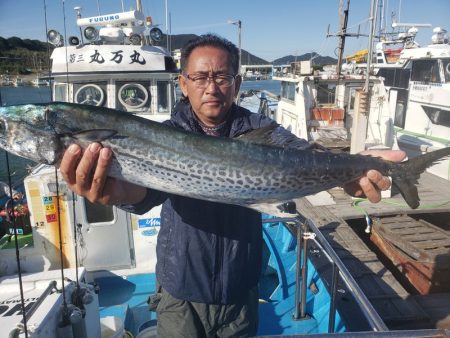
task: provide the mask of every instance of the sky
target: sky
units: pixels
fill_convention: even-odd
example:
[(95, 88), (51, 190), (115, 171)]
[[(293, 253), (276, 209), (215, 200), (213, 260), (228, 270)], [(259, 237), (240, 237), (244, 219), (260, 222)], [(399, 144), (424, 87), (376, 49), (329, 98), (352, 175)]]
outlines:
[[(331, 35), (339, 31), (339, 7), (341, 2), (346, 6), (348, 0), (142, 0), (144, 14), (152, 16), (154, 24), (159, 24), (163, 32), (169, 31), (173, 34), (193, 34), (216, 33), (238, 44), (238, 28), (228, 21), (242, 20), (241, 34), (242, 48), (257, 56), (269, 61), (288, 55), (300, 55), (314, 51), (321, 55), (336, 57), (337, 37), (326, 37), (328, 28)], [(135, 0), (0, 0), (0, 36), (7, 38), (13, 36), (46, 41), (46, 13), (48, 29), (55, 29), (68, 36), (80, 35), (75, 23), (75, 6), (82, 6), (82, 17), (88, 17), (107, 14), (122, 12), (122, 5), (126, 11), (135, 7)], [(450, 31), (450, 0), (384, 0), (385, 26), (390, 27), (394, 14), (397, 22), (418, 23), (427, 23), (435, 27), (440, 26)], [(351, 0), (348, 24), (348, 32), (368, 33), (369, 29), (370, 0)], [(349, 55), (359, 50), (367, 48), (367, 37), (347, 38), (344, 55)], [(421, 45), (429, 44), (432, 34), (432, 28), (420, 28), (416, 39)], [(66, 24), (64, 29), (64, 16)]]

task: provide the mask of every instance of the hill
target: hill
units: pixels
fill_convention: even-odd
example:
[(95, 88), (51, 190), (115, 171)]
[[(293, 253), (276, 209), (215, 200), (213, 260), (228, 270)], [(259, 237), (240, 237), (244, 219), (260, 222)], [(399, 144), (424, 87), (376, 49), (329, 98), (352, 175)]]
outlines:
[(338, 60), (328, 56), (322, 56), (314, 52), (310, 53), (308, 53), (298, 56), (290, 55), (274, 60), (273, 63), (275, 65), (281, 65), (290, 64), (291, 62), (300, 61), (306, 61), (312, 59), (312, 64), (315, 65), (323, 65), (336, 64)]
[[(197, 35), (191, 34), (179, 34), (177, 35), (171, 35), (170, 40), (171, 50), (179, 49), (189, 41), (197, 37)], [(269, 64), (271, 63), (250, 53), (243, 49), (242, 50), (242, 64), (251, 65)], [(167, 44), (167, 38), (165, 34), (163, 34), (163, 38), (157, 45), (165, 47)]]
[(37, 40), (23, 39), (16, 37), (7, 38), (7, 39), (0, 37), (0, 74), (8, 73), (13, 75), (20, 74), (27, 74), (31, 72), (46, 69), (48, 64), (48, 55), (47, 48), (50, 47), (50, 53), (53, 48), (46, 43)]

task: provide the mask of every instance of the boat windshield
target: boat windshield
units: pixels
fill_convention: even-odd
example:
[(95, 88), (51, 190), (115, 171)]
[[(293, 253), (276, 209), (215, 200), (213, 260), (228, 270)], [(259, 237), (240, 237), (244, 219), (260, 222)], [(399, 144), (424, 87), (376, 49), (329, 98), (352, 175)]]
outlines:
[(450, 83), (450, 59), (444, 59), (446, 60), (442, 60), (443, 68), (444, 69), (445, 81), (446, 83)]
[(413, 81), (429, 83), (441, 83), (439, 71), (439, 64), (437, 59), (433, 59), (429, 60), (417, 60), (413, 61), (411, 79)]

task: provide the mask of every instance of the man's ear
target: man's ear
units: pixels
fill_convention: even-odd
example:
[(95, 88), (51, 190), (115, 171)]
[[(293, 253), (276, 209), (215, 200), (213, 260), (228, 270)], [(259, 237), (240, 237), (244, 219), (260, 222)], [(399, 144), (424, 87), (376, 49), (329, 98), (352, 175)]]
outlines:
[(235, 98), (238, 94), (240, 89), (241, 82), (242, 84), (242, 79), (241, 75), (237, 74), (239, 75), (236, 75), (235, 80), (234, 87), (235, 85)]
[(180, 87), (180, 88), (182, 92), (185, 97), (188, 97), (188, 93), (187, 86), (186, 78), (182, 75), (179, 75), (178, 79)]

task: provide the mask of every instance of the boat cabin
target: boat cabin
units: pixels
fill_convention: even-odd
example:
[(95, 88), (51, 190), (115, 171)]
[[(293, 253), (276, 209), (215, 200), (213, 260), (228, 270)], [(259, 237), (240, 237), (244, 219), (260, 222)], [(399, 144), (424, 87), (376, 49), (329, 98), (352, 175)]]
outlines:
[[(56, 47), (51, 55), (53, 84), (53, 100), (100, 106), (126, 111), (147, 118), (159, 121), (167, 120), (170, 115), (171, 109), (175, 102), (175, 89), (174, 80), (178, 75), (178, 71), (169, 52), (161, 47), (151, 45), (150, 41), (154, 43), (161, 37), (160, 29), (151, 26), (151, 20), (146, 21), (141, 11), (132, 11), (101, 16), (81, 18), (81, 8), (77, 7), (77, 24), (82, 34), (81, 38), (75, 37), (68, 38), (69, 46), (63, 46), (62, 37), (56, 30), (50, 30), (48, 34), (49, 39)], [(150, 35), (145, 34), (150, 31)]]

